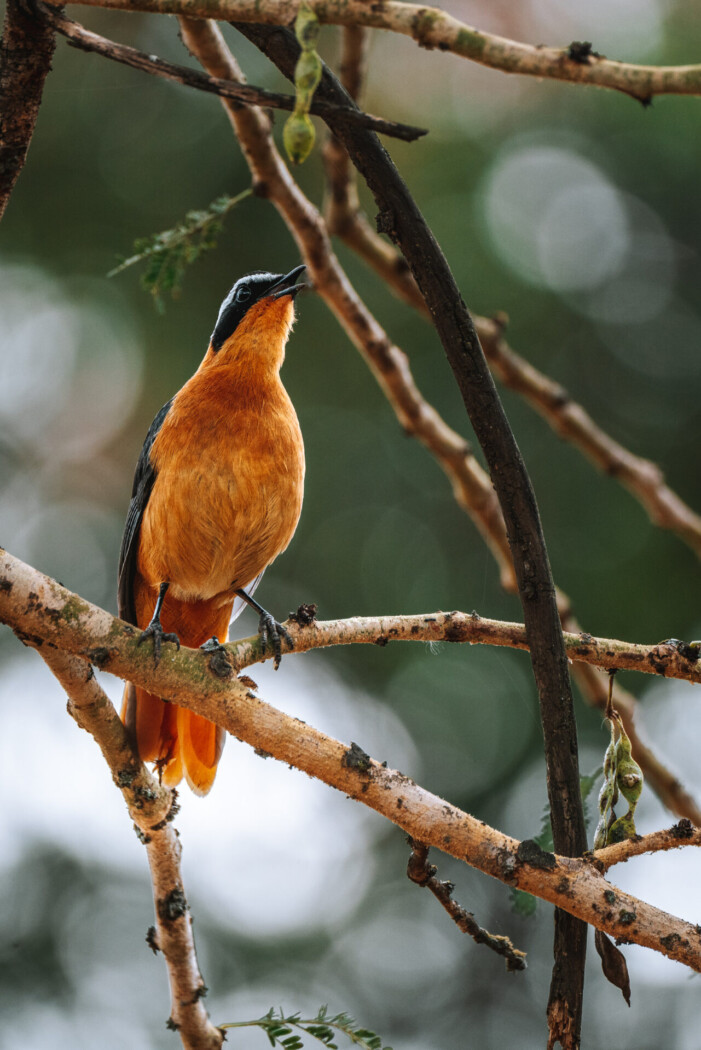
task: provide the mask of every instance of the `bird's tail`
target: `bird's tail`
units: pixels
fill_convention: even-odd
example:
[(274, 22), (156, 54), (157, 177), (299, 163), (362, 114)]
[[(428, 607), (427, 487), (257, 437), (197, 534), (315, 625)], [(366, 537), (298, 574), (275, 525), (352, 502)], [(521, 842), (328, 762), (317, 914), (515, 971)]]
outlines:
[(214, 782), (217, 765), (223, 749), (225, 736), (224, 730), (208, 720), (186, 709), (163, 700), (128, 682), (124, 692), (121, 718), (135, 739), (142, 761), (156, 763), (163, 783), (167, 786), (176, 786), (184, 776), (191, 789), (198, 795), (206, 795)]
[[(156, 763), (162, 782), (168, 787), (177, 785), (184, 777), (192, 790), (199, 795), (206, 795), (212, 786), (225, 741), (225, 731), (205, 718), (175, 704), (162, 699), (128, 682), (124, 691), (121, 718), (135, 741), (142, 761)], [(195, 648), (215, 635), (224, 643), (228, 636), (229, 609), (217, 609), (217, 619), (206, 627), (207, 617), (200, 616), (203, 610), (181, 605), (179, 611), (173, 608), (174, 603), (165, 603), (162, 614), (163, 629), (179, 634), (181, 643)]]

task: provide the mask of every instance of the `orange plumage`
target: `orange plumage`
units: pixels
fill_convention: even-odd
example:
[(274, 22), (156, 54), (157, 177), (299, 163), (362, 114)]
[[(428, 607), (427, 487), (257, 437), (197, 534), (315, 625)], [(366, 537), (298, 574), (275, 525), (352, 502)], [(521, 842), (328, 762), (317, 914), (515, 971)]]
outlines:
[[(290, 543), (301, 512), (304, 472), (304, 450), (296, 413), (278, 375), (294, 316), (294, 296), (301, 286), (294, 283), (303, 266), (286, 275), (254, 274), (238, 281), (223, 304), (207, 353), (197, 371), (154, 420), (139, 461), (120, 559), (120, 615), (146, 630), (144, 635), (175, 635), (187, 646), (198, 647), (212, 638), (225, 642), (235, 600), (241, 609), (265, 569)], [(184, 775), (193, 791), (203, 795), (211, 788), (224, 740), (223, 730), (201, 717), (128, 684), (121, 717), (134, 735), (142, 760), (157, 762), (167, 785), (177, 784)], [(158, 618), (159, 589), (165, 594)], [(153, 638), (157, 657), (160, 639)]]

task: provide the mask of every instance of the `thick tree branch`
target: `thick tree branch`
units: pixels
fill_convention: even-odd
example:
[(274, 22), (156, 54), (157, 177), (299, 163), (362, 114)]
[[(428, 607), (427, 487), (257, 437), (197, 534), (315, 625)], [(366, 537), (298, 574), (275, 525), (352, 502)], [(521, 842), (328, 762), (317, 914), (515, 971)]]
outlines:
[[(370, 3), (365, 0), (307, 0), (323, 24), (360, 25), (387, 30), (411, 37), (423, 48), (447, 51), (502, 72), (597, 86), (616, 90), (646, 103), (654, 96), (662, 94), (701, 95), (701, 66), (644, 66), (608, 60), (581, 44), (575, 43), (563, 48), (529, 45), (475, 29), (438, 8), (392, 0)], [(83, 5), (174, 14), (190, 17), (288, 26), (294, 21), (300, 0), (210, 0), (79, 0)]]
[(44, 83), (50, 69), (55, 46), (55, 36), (52, 28), (44, 19), (35, 17), (28, 12), (22, 0), (7, 0), (2, 39), (0, 43), (0, 220), (4, 213), (12, 191), (24, 164), (33, 133), (42, 97)]
[[(74, 657), (94, 662), (123, 678), (213, 720), (245, 742), (317, 778), (388, 818), (414, 839), (445, 852), (507, 884), (528, 891), (615, 937), (648, 946), (701, 972), (701, 941), (696, 927), (611, 886), (596, 867), (599, 853), (587, 858), (569, 858), (544, 852), (530, 839), (520, 843), (419, 787), (412, 779), (368, 757), (358, 745), (345, 745), (260, 700), (221, 658), (184, 648), (178, 652), (169, 647), (157, 665), (138, 643), (138, 631), (78, 597), (44, 575), (4, 553), (0, 557), (0, 618), (43, 654), (58, 647)], [(94, 694), (80, 697), (83, 709), (104, 707), (107, 699)], [(134, 768), (127, 752), (127, 783)], [(162, 830), (148, 822), (145, 833)], [(77, 686), (69, 681), (71, 695)], [(120, 780), (119, 761), (115, 773)]]
[[(241, 103), (291, 111), (295, 104), (294, 96), (281, 94), (257, 87), (208, 76), (198, 71), (163, 60), (128, 46), (122, 45), (89, 31), (78, 23), (64, 16), (49, 5), (38, 2), (37, 8), (55, 30), (67, 38), (71, 45), (86, 52), (96, 53), (142, 72)], [(378, 133), (408, 141), (414, 141), (428, 132), (424, 129), (386, 120), (346, 107), (330, 106), (338, 118), (362, 126), (371, 128)], [(329, 105), (314, 99), (311, 104), (311, 113), (322, 116), (329, 111)]]
[[(387, 233), (404, 255), (422, 293), (458, 385), (471, 423), (484, 453), (506, 525), (530, 647), (531, 661), (539, 695), (553, 836), (557, 851), (574, 857), (586, 850), (586, 834), (580, 793), (576, 727), (573, 700), (553, 580), (532, 485), (482, 351), (473, 323), (442, 251), (392, 161), (376, 135), (363, 129), (345, 127), (327, 117), (326, 122), (342, 143), (373, 194), (379, 207), (378, 228)], [(569, 1050), (579, 1046), (586, 942), (584, 926), (558, 911), (555, 921), (555, 963), (548, 1010), (551, 1039)], [(259, 46), (287, 77), (292, 78), (300, 47), (289, 30), (235, 23), (241, 32)], [(333, 75), (325, 68), (317, 92), (319, 97), (335, 102), (353, 102)]]
[(91, 734), (100, 748), (111, 771), (114, 782), (121, 790), (139, 838), (146, 848), (151, 875), (156, 917), (155, 935), (149, 941), (153, 949), (162, 951), (167, 966), (171, 992), (171, 1014), (168, 1024), (177, 1030), (185, 1050), (219, 1050), (223, 1042), (223, 1033), (211, 1024), (202, 1001), (206, 991), (197, 961), (191, 920), (180, 871), (181, 846), (172, 822), (177, 812), (177, 792), (163, 788), (141, 763), (112, 704), (97, 682), (91, 664), (80, 658), (36, 641), (30, 642), (40, 653), (68, 695), (68, 710), (79, 726)]

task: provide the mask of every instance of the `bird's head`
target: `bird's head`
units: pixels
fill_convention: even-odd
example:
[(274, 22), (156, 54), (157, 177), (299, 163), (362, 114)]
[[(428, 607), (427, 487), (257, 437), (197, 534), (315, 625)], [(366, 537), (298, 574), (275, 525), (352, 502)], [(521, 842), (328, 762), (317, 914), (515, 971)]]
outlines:
[(285, 345), (294, 320), (294, 298), (305, 285), (296, 283), (306, 267), (301, 264), (285, 275), (265, 272), (256, 272), (242, 277), (235, 283), (222, 303), (203, 366), (235, 363), (259, 367), (264, 364), (277, 371), (283, 362)]

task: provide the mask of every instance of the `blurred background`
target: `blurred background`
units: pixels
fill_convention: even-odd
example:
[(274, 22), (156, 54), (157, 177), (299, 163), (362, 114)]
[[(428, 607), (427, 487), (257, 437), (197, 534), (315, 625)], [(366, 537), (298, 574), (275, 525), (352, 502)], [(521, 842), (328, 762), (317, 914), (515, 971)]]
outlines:
[[(197, 368), (222, 300), (235, 278), (252, 269), (288, 270), (299, 261), (291, 237), (271, 205), (251, 197), (230, 214), (217, 247), (188, 272), (182, 295), (159, 316), (133, 269), (108, 280), (106, 274), (137, 239), (177, 225), (187, 211), (246, 188), (249, 175), (218, 101), (70, 49), (60, 38), (29, 156), (2, 225), (0, 248), (0, 540), (11, 552), (116, 613), (116, 563), (135, 462), (152, 416)], [(699, 99), (663, 97), (648, 108), (611, 92), (509, 77), (380, 32), (373, 37), (367, 109), (432, 129), (416, 145), (388, 144), (449, 258), (467, 303), (477, 313), (507, 312), (513, 348), (563, 384), (617, 440), (660, 463), (673, 487), (697, 510), (701, 505), (697, 449), (701, 438)], [(327, 788), (229, 739), (213, 792), (204, 802), (183, 791), (184, 874), (214, 1023), (250, 1019), (277, 1005), (312, 1016), (321, 1004), (349, 1012), (401, 1050), (544, 1046), (552, 928), (549, 905), (528, 922), (512, 913), (507, 889), (444, 857), (432, 858), (479, 922), (528, 952), (528, 971), (507, 977), (502, 961), (462, 936), (430, 897), (406, 879), (407, 848), (402, 832)], [(0, 1047), (51, 1050), (100, 1044), (104, 1049), (174, 1047), (164, 966), (143, 943), (153, 915), (146, 859), (95, 745), (67, 716), (60, 690), (40, 660), (4, 628), (0, 632), (0, 1015)], [(460, 609), (520, 620), (519, 603), (501, 592), (492, 558), (429, 455), (403, 434), (363, 362), (317, 297), (302, 296), (283, 374), (304, 432), (309, 467), (304, 512), (291, 548), (266, 574), (259, 599), (280, 618), (303, 601), (318, 602), (320, 617)], [(545, 790), (537, 701), (526, 654), (502, 650), (406, 644), (287, 656), (276, 675), (266, 666), (253, 672), (264, 698), (411, 775), (428, 788), (512, 835), (529, 838), (540, 830)], [(556, 580), (569, 593), (585, 630), (644, 642), (701, 636), (698, 561), (678, 538), (653, 528), (642, 508), (611, 479), (600, 475), (514, 395), (503, 396), (536, 488)], [(698, 61), (698, 12), (692, 0), (533, 0), (520, 4), (451, 0), (445, 8), (479, 28), (536, 44), (587, 40), (608, 57), (660, 64)], [(588, 965), (584, 1046), (698, 1049), (697, 990), (685, 968), (636, 947), (625, 948), (632, 976), (632, 1010), (603, 979), (592, 945)], [(337, 244), (352, 280), (394, 340), (409, 354), (418, 385), (452, 427), (472, 438), (457, 390), (434, 333)], [(638, 720), (680, 779), (701, 796), (699, 701), (684, 684), (621, 676), (642, 701)], [(617, 884), (695, 922), (700, 921), (698, 852), (635, 860), (612, 874)], [(105, 35), (186, 64), (174, 19), (72, 9), (70, 14)], [(583, 771), (596, 769), (608, 741), (600, 717), (578, 701)], [(252, 83), (287, 89), (264, 59), (226, 27), (227, 36)], [(673, 822), (648, 790), (637, 811), (642, 833)], [(322, 201), (323, 176), (318, 149), (297, 175), (313, 201)], [(230, 1033), (231, 1046), (265, 1047), (262, 1032)], [(337, 30), (325, 28), (322, 49), (331, 62), (337, 57)], [(238, 636), (254, 632), (256, 621), (244, 617), (234, 625)], [(121, 684), (103, 678), (116, 702)]]

